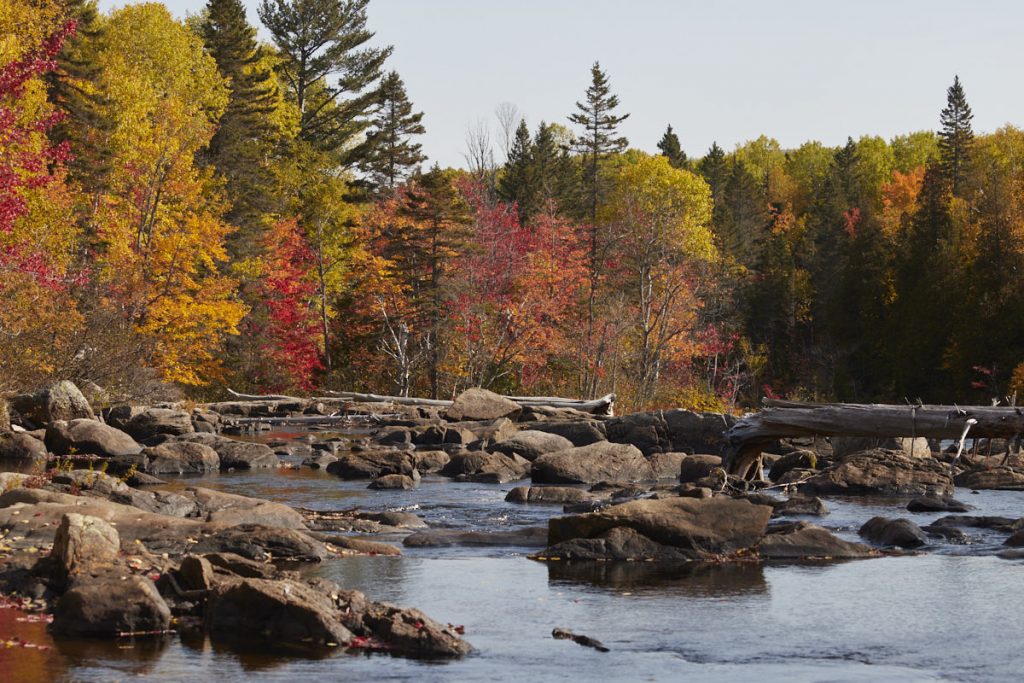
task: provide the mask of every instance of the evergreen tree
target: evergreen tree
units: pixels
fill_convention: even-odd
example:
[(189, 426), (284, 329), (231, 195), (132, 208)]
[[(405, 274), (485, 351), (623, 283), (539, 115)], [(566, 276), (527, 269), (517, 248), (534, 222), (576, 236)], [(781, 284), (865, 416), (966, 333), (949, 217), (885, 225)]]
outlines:
[(533, 212), (546, 210), (551, 203), (556, 208), (566, 208), (570, 205), (575, 181), (575, 167), (566, 148), (560, 141), (559, 137), (564, 137), (565, 129), (560, 126), (541, 121), (533, 138), (531, 161), (529, 168), (530, 185), (534, 194), (529, 211), (523, 219), (524, 224)]
[(274, 211), (275, 179), (269, 160), (281, 135), (272, 115), (277, 110), (279, 93), (272, 73), (264, 61), (256, 40), (256, 29), (248, 24), (242, 0), (209, 0), (199, 29), (207, 51), (216, 61), (219, 73), (228, 81), (229, 93), (228, 105), (206, 152), (207, 160), (226, 181), (226, 191), (232, 206), (225, 219), (239, 228), (231, 237), (229, 247), (234, 256), (242, 258), (251, 255), (263, 241), (261, 233), (268, 225), (268, 215)]
[(368, 156), (361, 165), (364, 171), (369, 174), (371, 181), (378, 189), (392, 191), (415, 167), (426, 159), (420, 144), (411, 141), (412, 135), (421, 135), (426, 132), (422, 122), (423, 112), (414, 113), (403, 83), (397, 72), (391, 71), (382, 81), (380, 91), (380, 105), (371, 130), (367, 135)]
[(699, 171), (709, 185), (716, 208), (721, 204), (725, 187), (729, 177), (729, 169), (724, 150), (714, 141), (707, 154), (701, 161), (699, 165)]
[(301, 114), (300, 136), (318, 149), (336, 154), (338, 162), (348, 167), (365, 157), (367, 145), (351, 143), (370, 125), (366, 115), (380, 99), (379, 86), (374, 85), (381, 75), (382, 66), (393, 48), (369, 48), (364, 46), (375, 34), (366, 28), (368, 0), (262, 0), (258, 12), (282, 56), (280, 69)]
[(569, 120), (583, 128), (583, 133), (577, 138), (575, 149), (583, 158), (586, 198), (585, 203), (586, 215), (595, 223), (601, 191), (600, 170), (603, 162), (609, 155), (626, 150), (629, 140), (618, 135), (618, 127), (630, 114), (617, 115), (613, 112), (619, 105), (619, 98), (611, 92), (608, 77), (601, 69), (599, 63), (595, 62), (591, 69), (592, 81), (586, 92), (586, 102), (577, 102), (577, 112), (570, 115)]
[(533, 161), (533, 145), (525, 119), (521, 119), (514, 135), (503, 174), (498, 184), (498, 196), (504, 201), (510, 203), (517, 203), (521, 221), (525, 221), (524, 213), (528, 213), (529, 206), (532, 201), (531, 172), (531, 165)]
[(668, 126), (657, 146), (663, 156), (666, 156), (673, 167), (679, 169), (683, 169), (687, 167), (687, 156), (681, 147), (680, 141), (670, 124)]
[(954, 196), (959, 196), (962, 190), (967, 165), (974, 137), (971, 125), (973, 115), (958, 76), (956, 76), (953, 84), (947, 91), (947, 105), (942, 111), (940, 117), (939, 145), (941, 170), (950, 184)]
[(749, 269), (754, 268), (760, 260), (770, 220), (768, 205), (762, 186), (743, 163), (734, 163), (722, 193), (722, 211), (720, 224), (716, 226), (716, 236), (722, 253)]

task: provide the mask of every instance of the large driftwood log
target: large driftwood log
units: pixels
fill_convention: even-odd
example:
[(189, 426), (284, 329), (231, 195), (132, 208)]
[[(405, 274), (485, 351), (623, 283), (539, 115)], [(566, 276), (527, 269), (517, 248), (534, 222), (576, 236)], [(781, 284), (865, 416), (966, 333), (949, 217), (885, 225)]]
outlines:
[(761, 446), (778, 438), (805, 436), (842, 436), (879, 438), (902, 437), (923, 437), (945, 439), (960, 439), (968, 420), (977, 421), (969, 427), (971, 436), (986, 438), (1017, 438), (1024, 433), (1024, 407), (934, 405), (837, 404), (817, 404), (765, 399), (763, 411), (743, 417), (727, 433), (728, 447), (723, 458), (723, 467), (731, 473), (744, 475), (759, 455)]

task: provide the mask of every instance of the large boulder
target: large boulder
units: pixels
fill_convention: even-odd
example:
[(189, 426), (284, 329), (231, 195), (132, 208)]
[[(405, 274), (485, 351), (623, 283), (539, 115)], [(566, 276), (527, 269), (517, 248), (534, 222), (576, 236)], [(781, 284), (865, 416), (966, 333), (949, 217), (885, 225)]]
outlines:
[(481, 388), (470, 388), (460, 394), (446, 412), (446, 419), (451, 422), (491, 420), (506, 417), (514, 419), (521, 412), (522, 408), (519, 404), (505, 397)]
[(851, 559), (871, 557), (878, 554), (868, 546), (839, 539), (823, 527), (801, 522), (767, 534), (760, 542), (757, 549), (759, 556), (765, 559), (783, 560), (806, 559)]
[(780, 457), (772, 464), (769, 473), (769, 477), (772, 481), (777, 482), (781, 480), (783, 476), (792, 470), (797, 469), (808, 469), (812, 470), (817, 468), (817, 455), (813, 451), (807, 450), (795, 450)]
[(227, 527), (209, 535), (205, 535), (188, 550), (194, 553), (233, 553), (251, 560), (260, 561), (277, 560), (299, 562), (320, 562), (332, 555), (322, 542), (318, 541), (300, 530), (251, 524), (240, 524)]
[(411, 476), (416, 469), (415, 462), (411, 454), (405, 451), (385, 450), (371, 450), (345, 454), (336, 461), (327, 465), (326, 471), (343, 479), (373, 479), (392, 474), (398, 474)]
[(556, 434), (535, 430), (524, 430), (517, 433), (508, 439), (492, 446), (490, 451), (510, 455), (517, 455), (531, 462), (543, 455), (550, 453), (571, 448), (575, 445), (568, 439)]
[(145, 463), (142, 469), (151, 475), (172, 474), (202, 473), (220, 470), (220, 457), (214, 449), (204, 444), (193, 442), (181, 442), (171, 441), (152, 447), (144, 449), (143, 454), (145, 459)]
[(270, 447), (264, 444), (239, 441), (215, 434), (200, 432), (194, 432), (173, 437), (173, 441), (179, 441), (200, 443), (211, 447), (220, 456), (220, 470), (272, 468), (281, 465), (278, 457)]
[(515, 454), (508, 456), (498, 453), (490, 453), (479, 451), (469, 451), (454, 454), (441, 471), (442, 475), (452, 477), (462, 481), (472, 481), (484, 483), (506, 483), (524, 478), (530, 472), (530, 462)]
[(867, 521), (857, 532), (860, 536), (877, 545), (886, 546), (894, 546), (904, 548), (915, 548), (927, 544), (927, 538), (925, 534), (917, 524), (907, 519), (891, 519), (880, 516), (876, 516)]
[[(771, 506), (755, 505), (746, 500), (718, 497), (708, 499), (686, 498), (668, 498), (653, 500), (639, 500), (609, 507), (597, 512), (573, 516), (553, 518), (549, 522), (549, 547), (544, 554), (564, 558), (563, 551), (570, 547), (581, 560), (587, 552), (616, 547), (615, 556), (607, 559), (710, 559), (754, 546), (763, 536), (772, 513)], [(602, 541), (593, 548), (580, 547), (580, 539), (598, 539)], [(607, 535), (614, 529), (628, 530), (612, 536)], [(663, 545), (674, 550), (662, 550)], [(634, 556), (628, 554), (635, 551), (640, 554)], [(576, 541), (572, 546), (561, 545)]]
[(587, 446), (577, 447), (543, 455), (532, 462), (531, 477), (534, 483), (562, 484), (595, 483), (606, 481), (622, 483), (652, 480), (657, 478), (651, 465), (638, 448), (630, 444), (599, 442)]
[(720, 452), (724, 444), (724, 433), (736, 420), (731, 416), (718, 413), (699, 413), (686, 410), (672, 410), (630, 414), (613, 418), (606, 422), (607, 437), (610, 441), (635, 445), (647, 456), (661, 452), (712, 453)]
[(120, 553), (120, 540), (117, 531), (108, 523), (95, 517), (72, 513), (64, 515), (54, 537), (53, 547), (51, 555), (62, 578), (73, 576), (88, 567), (113, 563)]
[(702, 454), (689, 455), (682, 460), (680, 464), (679, 479), (680, 483), (692, 483), (709, 476), (716, 469), (721, 467), (722, 463), (721, 456)]
[(88, 401), (75, 384), (64, 379), (35, 393), (16, 396), (10, 399), (11, 404), (18, 413), (36, 426), (41, 427), (55, 421), (70, 421), (78, 419), (95, 419), (95, 415)]
[(848, 455), (809, 479), (800, 487), (803, 492), (834, 495), (853, 494), (900, 495), (951, 494), (953, 490), (953, 481), (949, 474), (947, 466), (931, 458), (909, 458), (901, 451), (878, 449)]
[(956, 486), (978, 490), (1010, 490), (1019, 491), (1024, 490), (1024, 471), (1006, 466), (986, 468), (983, 467), (962, 472), (955, 477)]
[(832, 457), (836, 459), (842, 458), (859, 452), (876, 449), (883, 449), (901, 452), (908, 457), (917, 457), (922, 458), (931, 456), (931, 450), (927, 439), (923, 437), (912, 438), (906, 437), (873, 438), (868, 437), (831, 437)]
[(225, 526), (232, 526), (242, 524), (257, 524), (267, 527), (277, 527), (293, 529), (305, 529), (305, 521), (301, 513), (286, 505), (271, 501), (239, 495), (202, 487), (190, 487), (187, 491), (192, 495), (201, 514), (206, 516), (207, 521)]
[(176, 435), (188, 434), (196, 431), (192, 422), (192, 417), (187, 411), (165, 408), (146, 408), (131, 418), (124, 427), (125, 431), (137, 440), (144, 441), (163, 434)]
[(142, 446), (124, 432), (92, 419), (81, 418), (68, 421), (56, 421), (48, 424), (45, 434), (45, 443), (49, 450), (57, 455), (95, 455), (105, 457), (123, 457), (137, 455), (143, 450)]
[(33, 460), (45, 460), (47, 456), (47, 449), (44, 443), (38, 439), (26, 433), (4, 431), (0, 431), (0, 459)]
[(143, 633), (163, 632), (170, 627), (171, 611), (151, 580), (145, 576), (129, 575), (125, 577), (114, 577), (84, 580), (76, 583), (60, 599), (55, 607), (52, 631), (57, 635), (76, 636), (105, 637)]
[(527, 428), (532, 431), (539, 431), (559, 435), (569, 440), (575, 447), (584, 446), (607, 440), (604, 423), (591, 419), (579, 419), (575, 420), (565, 420), (547, 421), (528, 423)]
[(204, 624), (212, 637), (232, 640), (259, 641), (273, 646), (332, 647), (348, 644), (354, 636), (342, 623), (343, 615), (330, 597), (302, 583), (289, 580), (274, 581), (250, 578), (215, 584), (209, 594), (204, 614)]

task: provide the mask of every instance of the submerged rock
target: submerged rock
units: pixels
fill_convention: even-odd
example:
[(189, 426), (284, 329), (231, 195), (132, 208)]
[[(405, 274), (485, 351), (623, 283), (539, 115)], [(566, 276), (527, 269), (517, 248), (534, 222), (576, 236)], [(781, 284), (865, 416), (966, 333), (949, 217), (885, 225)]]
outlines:
[(923, 496), (915, 498), (908, 503), (907, 510), (913, 512), (967, 512), (971, 507), (948, 496)]
[(905, 519), (893, 519), (877, 516), (869, 520), (859, 529), (858, 534), (873, 543), (883, 546), (894, 546), (904, 548), (914, 548), (927, 544), (927, 537), (920, 527), (912, 521)]
[(867, 545), (848, 542), (840, 539), (824, 528), (804, 522), (796, 524), (767, 534), (757, 546), (758, 553), (762, 558), (774, 560), (817, 559), (852, 559), (872, 557), (878, 554)]
[(486, 546), (506, 546), (545, 547), (549, 531), (543, 527), (527, 527), (508, 531), (463, 531), (448, 529), (435, 529), (416, 532), (403, 539), (403, 545), (410, 547)]

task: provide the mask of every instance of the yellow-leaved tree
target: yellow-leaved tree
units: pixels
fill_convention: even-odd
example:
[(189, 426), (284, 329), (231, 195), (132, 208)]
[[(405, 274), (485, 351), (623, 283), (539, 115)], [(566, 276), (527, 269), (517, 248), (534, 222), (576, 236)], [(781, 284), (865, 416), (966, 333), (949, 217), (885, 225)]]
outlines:
[(227, 89), (213, 59), (206, 54), (200, 38), (172, 17), (162, 4), (131, 5), (112, 13), (105, 22), (95, 58), (101, 67), (104, 115), (111, 123), (102, 142), (110, 157), (103, 178), (92, 178), (91, 226), (95, 242), (99, 307), (109, 315), (93, 317), (116, 327), (126, 340), (119, 348), (131, 350), (139, 363), (156, 369), (164, 381), (201, 386), (220, 374), (217, 351), (227, 336), (233, 334), (246, 309), (236, 296), (236, 281), (223, 272), (227, 256), (224, 245), (231, 228), (221, 219), (225, 208), (220, 189), (211, 172), (196, 166), (196, 154), (208, 145), (227, 102)]

